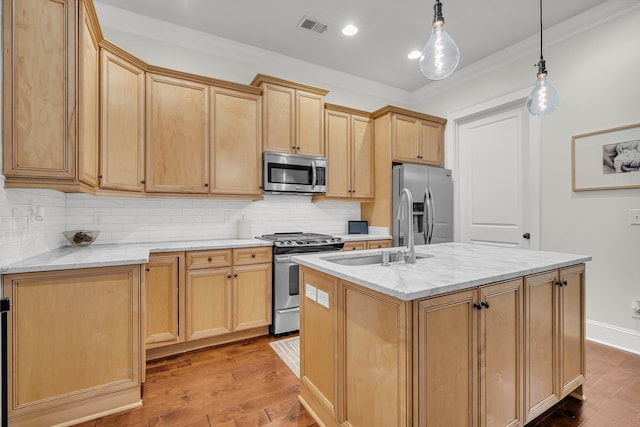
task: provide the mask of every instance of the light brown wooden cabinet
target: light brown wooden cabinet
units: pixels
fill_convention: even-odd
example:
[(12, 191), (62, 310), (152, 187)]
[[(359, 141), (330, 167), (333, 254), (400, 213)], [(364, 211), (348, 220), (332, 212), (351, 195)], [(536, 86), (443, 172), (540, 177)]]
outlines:
[(532, 420), (569, 394), (573, 393), (578, 398), (582, 398), (582, 387), (585, 377), (585, 357), (584, 352), (585, 330), (585, 315), (584, 311), (585, 297), (585, 274), (584, 265), (574, 267), (528, 277), (525, 282), (526, 300), (525, 314), (526, 328), (525, 339), (526, 373), (525, 405), (526, 421)]
[(146, 166), (145, 191), (150, 192), (181, 193), (208, 193), (209, 181), (209, 85), (198, 82), (157, 73), (147, 73), (146, 92)]
[(141, 387), (142, 357), (140, 311), (141, 282), (140, 265), (122, 266), (3, 275), (3, 295), (11, 299), (12, 308), (8, 316), (9, 337), (7, 350), (9, 371), (7, 396), (9, 423), (13, 426), (21, 426), (70, 424), (97, 413), (115, 411), (141, 404)]
[(391, 136), (392, 158), (395, 162), (423, 164), (444, 167), (443, 127), (445, 126), (440, 122), (422, 119), (417, 117), (395, 113), (391, 113)]
[[(584, 264), (549, 272), (408, 302), (387, 296), (304, 266), (300, 268), (305, 298), (301, 298), (301, 371), (300, 400), (323, 425), (380, 426), (522, 426), (569, 394), (581, 398), (584, 375)], [(320, 292), (325, 292), (321, 305)]]
[(144, 314), (145, 348), (151, 348), (164, 346), (185, 341), (185, 257), (184, 252), (174, 252), (172, 253), (161, 253), (151, 254), (145, 269), (146, 273), (144, 299)]
[(145, 72), (143, 63), (118, 47), (107, 41), (102, 41), (101, 46), (101, 152), (100, 187), (106, 189), (142, 192), (144, 188), (145, 130)]
[(373, 121), (366, 112), (330, 104), (325, 104), (325, 150), (328, 164), (327, 193), (319, 199), (332, 199), (372, 200), (374, 196), (374, 154)]
[(261, 171), (262, 167), (261, 154), (262, 124), (262, 100), (259, 94), (211, 86), (211, 93), (211, 137), (210, 193), (214, 194), (246, 196), (257, 198), (261, 197)]
[(523, 382), (523, 291), (522, 278), (479, 288), (427, 299), (418, 302), (418, 345), (416, 355), (418, 359), (418, 424), (425, 426), (456, 425), (479, 426), (519, 426), (523, 424), (521, 403)]
[(147, 359), (155, 358), (217, 344), (266, 334), (271, 323), (271, 288), (272, 266), (271, 246), (245, 248), (205, 250), (152, 255), (148, 267), (146, 290), (145, 316), (147, 327)]
[(392, 248), (392, 243), (391, 239), (382, 239), (380, 240), (371, 240), (353, 241), (345, 242), (343, 249), (343, 251), (363, 250), (372, 249)]
[(261, 87), (263, 91), (263, 151), (268, 151), (306, 155), (324, 156), (324, 128), (323, 124), (324, 108), (324, 97), (328, 92), (327, 90), (284, 80), (258, 73), (251, 83), (252, 86)]
[(7, 187), (51, 188), (66, 191), (77, 191), (97, 184), (98, 140), (98, 84), (99, 68), (98, 43), (103, 38), (92, 2), (87, 0), (26, 0), (17, 2), (3, 2), (4, 53), (3, 78), (3, 161)]

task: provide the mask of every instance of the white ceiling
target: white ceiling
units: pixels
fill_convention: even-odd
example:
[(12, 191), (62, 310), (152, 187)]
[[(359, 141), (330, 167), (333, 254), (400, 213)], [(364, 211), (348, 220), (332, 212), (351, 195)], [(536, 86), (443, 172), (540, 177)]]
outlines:
[[(422, 48), (430, 34), (434, 0), (407, 0), (391, 1), (369, 0), (98, 0), (102, 3), (232, 40), (323, 66), (408, 91), (415, 91), (431, 82), (419, 72), (417, 61), (406, 58), (409, 51)], [(441, 0), (447, 29), (459, 46), (461, 57), (459, 70), (514, 44), (539, 35), (539, 0)], [(608, 1), (606, 0), (544, 0), (543, 19), (545, 29)], [(298, 28), (303, 15), (328, 25), (328, 29), (323, 35)], [(341, 28), (349, 22), (359, 27), (358, 35), (348, 38), (341, 34)], [(532, 66), (538, 59), (537, 53), (532, 59)]]

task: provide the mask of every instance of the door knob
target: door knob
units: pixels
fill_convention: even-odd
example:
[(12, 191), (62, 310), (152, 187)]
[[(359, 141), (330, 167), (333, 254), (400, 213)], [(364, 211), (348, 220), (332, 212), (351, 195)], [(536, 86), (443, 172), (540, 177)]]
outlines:
[(528, 232), (525, 233), (521, 236), (525, 239), (529, 240), (530, 238), (530, 233)]

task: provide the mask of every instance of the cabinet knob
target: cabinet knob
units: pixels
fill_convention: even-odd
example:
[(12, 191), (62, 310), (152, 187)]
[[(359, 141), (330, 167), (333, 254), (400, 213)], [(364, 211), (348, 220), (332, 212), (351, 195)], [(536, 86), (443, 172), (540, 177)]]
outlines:
[(526, 232), (521, 236), (525, 239), (529, 240), (530, 238), (530, 233), (528, 232)]
[(230, 279), (232, 277), (231, 274), (228, 274), (227, 277), (228, 278)]
[(147, 182), (145, 180), (141, 180), (140, 182), (141, 184), (145, 184)]
[(205, 183), (204, 186), (207, 187), (210, 185), (207, 183)]
[(148, 268), (146, 268), (145, 271), (148, 272), (151, 270)]
[(555, 284), (558, 286), (567, 286), (567, 281), (557, 281)]
[(208, 257), (208, 262), (211, 262), (212, 261), (212, 257)]
[(254, 254), (253, 252), (251, 255), (252, 258), (255, 258), (256, 256), (255, 252)]
[(233, 275), (234, 278), (237, 278), (238, 276), (237, 272), (236, 274)]
[(476, 303), (474, 303), (473, 306), (475, 309), (480, 310), (482, 309), (482, 306), (480, 304)]
[(488, 309), (490, 306), (490, 304), (489, 303), (485, 301), (486, 302), (481, 302), (481, 306), (482, 306)]
[(564, 281), (562, 281), (562, 285), (565, 286), (569, 285), (568, 284), (566, 280)]

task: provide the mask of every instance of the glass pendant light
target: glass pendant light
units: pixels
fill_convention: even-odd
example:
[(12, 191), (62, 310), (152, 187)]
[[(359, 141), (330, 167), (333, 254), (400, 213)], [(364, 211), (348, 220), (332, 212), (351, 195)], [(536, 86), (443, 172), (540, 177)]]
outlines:
[(540, 45), (541, 55), (538, 63), (536, 64), (538, 68), (537, 76), (537, 80), (534, 87), (527, 100), (526, 105), (530, 114), (537, 116), (541, 116), (553, 113), (559, 107), (559, 96), (557, 91), (550, 83), (548, 79), (548, 74), (546, 68), (546, 64), (542, 54), (542, 0), (540, 0)]
[(434, 15), (432, 33), (424, 47), (419, 62), (420, 69), (425, 76), (433, 80), (439, 80), (448, 77), (456, 68), (459, 62), (459, 50), (457, 45), (445, 30), (444, 19), (442, 12), (442, 5), (440, 1), (436, 0), (434, 7)]

